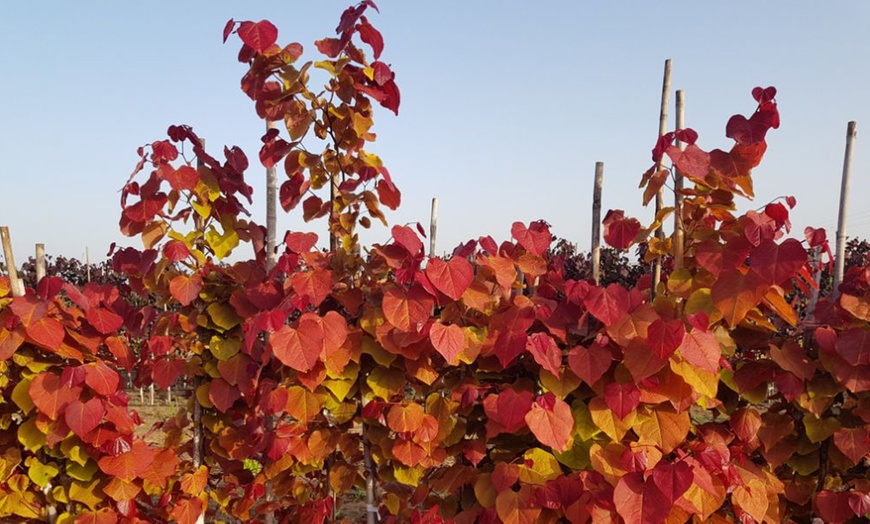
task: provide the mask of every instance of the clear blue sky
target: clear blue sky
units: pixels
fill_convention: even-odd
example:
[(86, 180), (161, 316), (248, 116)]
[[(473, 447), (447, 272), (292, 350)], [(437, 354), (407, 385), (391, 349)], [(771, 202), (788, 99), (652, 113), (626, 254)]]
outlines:
[[(381, 13), (370, 17), (387, 42), (383, 59), (393, 65), (403, 97), (399, 117), (382, 110), (374, 118), (378, 140), (371, 149), (383, 158), (403, 192), (403, 207), (388, 216), (392, 223), (428, 222), (431, 197), (440, 198), (439, 251), (448, 251), (461, 241), (487, 234), (506, 239), (513, 221), (548, 220), (557, 235), (589, 248), (593, 164), (605, 161), (604, 208), (622, 208), (646, 222), (652, 213), (640, 207), (641, 194), (636, 188), (655, 140), (664, 59), (673, 59), (673, 87), (686, 91), (688, 124), (699, 132), (701, 148), (731, 147), (723, 128), (730, 115), (755, 109), (749, 91), (755, 86), (776, 85), (783, 126), (770, 134), (767, 157), (755, 173), (757, 200), (744, 207), (757, 207), (780, 195), (793, 194), (799, 201), (793, 219), (798, 237), (806, 225), (823, 226), (834, 237), (847, 121), (858, 121), (848, 233), (870, 238), (870, 140), (863, 135), (870, 118), (870, 3), (797, 1), (723, 2), (438, 1), (378, 0)], [(312, 59), (315, 39), (331, 35), (346, 1), (238, 2), (155, 2), (2, 2), (0, 11), (4, 27), (0, 37), (0, 225), (10, 225), (19, 264), (33, 252), (34, 242), (45, 242), (49, 254), (82, 257), (88, 246), (92, 260), (101, 260), (109, 244), (139, 245), (118, 233), (119, 190), (136, 162), (136, 147), (164, 137), (169, 124), (191, 124), (212, 150), (226, 144), (242, 146), (252, 161), (248, 179), (255, 188), (255, 217), (265, 222), (264, 174), (256, 159), (264, 124), (256, 119), (250, 100), (237, 88), (245, 67), (236, 61), (238, 40), (221, 45), (221, 31), (227, 19), (271, 19), (279, 29), (279, 43), (301, 42)], [(281, 216), (279, 228), (308, 229), (294, 217)], [(385, 241), (390, 233), (378, 228), (364, 241)]]

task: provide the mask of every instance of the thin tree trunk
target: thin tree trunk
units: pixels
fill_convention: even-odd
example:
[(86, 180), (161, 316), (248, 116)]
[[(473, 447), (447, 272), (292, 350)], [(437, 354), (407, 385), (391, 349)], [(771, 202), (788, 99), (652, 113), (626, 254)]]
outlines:
[[(667, 130), (667, 125), (669, 96), (671, 80), (671, 60), (667, 59), (665, 62), (662, 88), (659, 123), (659, 137), (665, 134)], [(658, 285), (661, 280), (661, 258), (659, 257), (654, 260), (651, 291), (651, 297), (654, 299)], [(664, 194), (663, 189), (660, 189), (656, 196), (655, 212), (657, 217), (664, 206)], [(661, 225), (656, 231), (655, 235), (660, 241), (664, 241), (664, 232)], [(661, 169), (661, 161), (655, 170), (657, 171)]]
[(432, 198), (430, 221), (430, 242), (429, 257), (436, 257), (436, 245), (437, 229), (438, 207), (438, 198)]
[(596, 162), (593, 192), (592, 215), (591, 259), (592, 267), (592, 273), (593, 279), (596, 285), (600, 284), (600, 255), (601, 251), (600, 240), (600, 235), (602, 195), (604, 168), (604, 162)]
[(0, 226), (0, 241), (2, 241), (3, 249), (12, 293), (13, 297), (17, 297), (24, 296), (25, 292), (23, 281), (19, 278), (15, 262), (9, 229), (7, 226)]
[[(276, 241), (277, 219), (277, 197), (278, 193), (277, 174), (275, 166), (267, 168), (266, 204), (267, 214), (266, 257), (267, 271), (270, 271), (276, 265)], [(267, 124), (267, 130), (277, 128), (274, 122), (268, 121)]]
[[(682, 206), (682, 196), (680, 192), (683, 187), (683, 174), (675, 168), (674, 199), (675, 210), (674, 215), (674, 258), (675, 268), (679, 269), (683, 267), (684, 257), (684, 236)], [(676, 129), (685, 129), (685, 99), (683, 90), (676, 90)], [(679, 142), (680, 150), (685, 149), (685, 143)]]
[(835, 299), (839, 296), (839, 286), (842, 282), (844, 271), (844, 265), (847, 222), (848, 201), (852, 162), (853, 156), (853, 147), (856, 136), (856, 121), (850, 121), (847, 126), (845, 155), (843, 167), (839, 207), (838, 224), (836, 239), (836, 253), (834, 279), (832, 293), (832, 298)]

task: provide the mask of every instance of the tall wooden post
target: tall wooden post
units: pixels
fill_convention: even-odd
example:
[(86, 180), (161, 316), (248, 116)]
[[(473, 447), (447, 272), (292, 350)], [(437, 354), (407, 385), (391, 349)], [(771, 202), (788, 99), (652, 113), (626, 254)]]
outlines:
[[(683, 176), (681, 172), (675, 169), (674, 200), (675, 209), (674, 216), (674, 255), (675, 269), (683, 268), (684, 250), (684, 236), (682, 208), (682, 196), (680, 193), (683, 187)], [(683, 90), (676, 90), (676, 129), (685, 129), (685, 99)], [(685, 149), (685, 143), (679, 142), (680, 150)]]
[(595, 175), (593, 191), (592, 216), (591, 260), (593, 281), (596, 285), (600, 284), (600, 254), (601, 250), (600, 241), (601, 209), (601, 204), (604, 170), (604, 162), (596, 162), (595, 169)]
[(432, 197), (430, 221), (430, 237), (429, 256), (432, 257), (436, 256), (437, 221), (438, 215), (438, 199)]
[(46, 273), (45, 244), (41, 243), (37, 243), (35, 246), (36, 256), (36, 282), (37, 284), (45, 277)]
[[(659, 123), (659, 137), (665, 134), (667, 130), (668, 107), (671, 78), (671, 60), (667, 59), (665, 62), (662, 88)], [(661, 279), (661, 259), (657, 258), (654, 263), (653, 268), (651, 291), (651, 298), (655, 297), (656, 290)], [(655, 214), (657, 218), (664, 205), (664, 193), (663, 188), (659, 190), (656, 196)], [(660, 241), (664, 241), (664, 232), (661, 225), (656, 231), (655, 235)], [(655, 170), (658, 171), (662, 168), (661, 161)]]
[(23, 281), (19, 278), (15, 262), (9, 229), (7, 226), (0, 226), (0, 241), (2, 241), (3, 250), (10, 282), (11, 290), (13, 297), (17, 297), (24, 296), (25, 292)]
[(846, 139), (846, 144), (842, 176), (839, 207), (838, 224), (836, 239), (836, 253), (834, 278), (832, 294), (832, 298), (835, 299), (839, 296), (839, 286), (842, 282), (844, 271), (845, 247), (847, 232), (846, 234), (847, 225), (846, 221), (848, 206), (848, 201), (852, 162), (853, 156), (853, 146), (856, 136), (856, 121), (850, 121), (847, 126)]

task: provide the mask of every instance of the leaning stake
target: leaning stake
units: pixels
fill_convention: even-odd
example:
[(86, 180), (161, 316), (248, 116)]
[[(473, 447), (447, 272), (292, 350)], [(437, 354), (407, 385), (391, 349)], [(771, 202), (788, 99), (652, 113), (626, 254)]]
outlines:
[(596, 162), (595, 171), (595, 176), (593, 192), (592, 221), (591, 259), (593, 280), (596, 285), (600, 284), (600, 240), (601, 208), (601, 199), (603, 183), (604, 169), (604, 162)]
[(18, 275), (14, 259), (11, 237), (7, 226), (0, 226), (0, 240), (2, 244), (13, 297), (17, 297), (24, 296), (25, 292), (24, 286)]
[[(675, 168), (674, 199), (675, 210), (674, 217), (674, 265), (675, 269), (683, 268), (684, 248), (684, 235), (682, 209), (682, 196), (680, 192), (683, 187), (683, 176), (681, 172)], [(676, 129), (685, 129), (685, 121), (684, 92), (681, 90), (676, 90)], [(679, 141), (679, 146), (681, 150), (685, 150), (685, 144)]]
[[(665, 64), (662, 88), (658, 136), (660, 137), (666, 133), (667, 129), (667, 112), (669, 100), (669, 95), (671, 79), (671, 59), (666, 59)], [(656, 290), (661, 278), (661, 259), (657, 257), (654, 261), (651, 290), (651, 298), (655, 297)], [(655, 213), (657, 218), (664, 206), (664, 192), (661, 188), (656, 195)], [(664, 241), (664, 232), (661, 225), (656, 230), (655, 236), (661, 241)], [(655, 173), (662, 169), (661, 160), (656, 167)]]
[(845, 155), (844, 159), (839, 206), (838, 225), (836, 240), (836, 250), (834, 279), (832, 293), (832, 298), (835, 299), (839, 296), (839, 286), (842, 282), (844, 266), (846, 235), (846, 220), (848, 205), (848, 200), (852, 161), (853, 155), (853, 146), (856, 135), (856, 121), (850, 121), (847, 126)]

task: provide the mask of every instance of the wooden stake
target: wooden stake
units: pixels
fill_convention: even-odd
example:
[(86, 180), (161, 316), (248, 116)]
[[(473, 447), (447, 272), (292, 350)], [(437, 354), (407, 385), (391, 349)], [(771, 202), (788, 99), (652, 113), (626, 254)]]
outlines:
[(86, 274), (87, 282), (90, 283), (91, 281), (91, 267), (89, 257), (89, 251), (87, 247), (86, 248), (85, 256)]
[[(270, 271), (276, 265), (276, 255), (275, 251), (276, 245), (277, 213), (277, 202), (278, 188), (276, 167), (267, 168), (266, 207), (267, 218), (266, 221), (267, 226), (266, 245), (266, 263), (267, 271)], [(267, 121), (267, 131), (271, 129), (277, 129), (275, 122)]]
[(35, 247), (36, 255), (36, 281), (37, 285), (46, 274), (45, 246), (43, 243), (37, 243)]
[(838, 226), (836, 238), (836, 253), (834, 279), (832, 293), (832, 298), (836, 300), (839, 295), (839, 286), (842, 282), (844, 272), (845, 250), (846, 239), (847, 235), (846, 230), (846, 221), (848, 206), (848, 201), (853, 153), (853, 146), (856, 136), (856, 121), (850, 121), (847, 126), (846, 139), (846, 144), (842, 176), (839, 207)]
[[(659, 137), (665, 134), (667, 130), (667, 117), (671, 79), (671, 60), (667, 59), (665, 62), (662, 88), (659, 123)], [(654, 261), (653, 270), (651, 292), (651, 298), (655, 297), (656, 290), (661, 278), (661, 260), (658, 258)], [(664, 194), (663, 189), (660, 189), (656, 196), (655, 212), (657, 217), (664, 206)], [(664, 232), (661, 226), (656, 231), (655, 235), (660, 240), (664, 241)], [(661, 161), (657, 166), (656, 171), (662, 168)]]
[(13, 297), (17, 297), (24, 296), (25, 292), (23, 281), (19, 278), (15, 262), (9, 229), (7, 226), (0, 226), (0, 240), (2, 243), (8, 274), (10, 281), (11, 290)]
[(596, 285), (600, 284), (600, 254), (601, 250), (600, 241), (601, 209), (601, 204), (604, 170), (604, 162), (596, 162), (593, 192), (592, 214), (591, 257), (593, 279)]
[[(674, 197), (674, 204), (675, 208), (674, 217), (674, 255), (675, 269), (679, 269), (683, 267), (684, 250), (684, 235), (682, 209), (682, 196), (680, 193), (683, 187), (683, 176), (681, 172), (675, 169)], [(676, 90), (676, 129), (685, 129), (685, 99), (683, 90)], [(685, 150), (685, 144), (681, 142), (677, 142), (681, 150)]]
[[(192, 459), (194, 468), (198, 469), (203, 463), (204, 436), (203, 432), (202, 415), (202, 408), (197, 395), (197, 391), (203, 379), (198, 375), (194, 375), (193, 380), (193, 393), (192, 398), (193, 408), (192, 421), (193, 425), (192, 448)], [(195, 227), (202, 229), (202, 219), (198, 214), (194, 213)], [(205, 524), (204, 516), (205, 512), (205, 507), (203, 511), (197, 519), (196, 524)], [(204, 138), (200, 138), (200, 145), (204, 150), (206, 142)], [(204, 167), (203, 162), (198, 159), (197, 164), (198, 170)], [(152, 385), (152, 405), (153, 403), (153, 383)], [(268, 200), (267, 202), (267, 216), (268, 214)], [(268, 253), (267, 255), (267, 267), (268, 265)]]
[(438, 198), (432, 198), (430, 221), (430, 243), (429, 256), (432, 257), (436, 256), (436, 245), (437, 229), (438, 207)]

